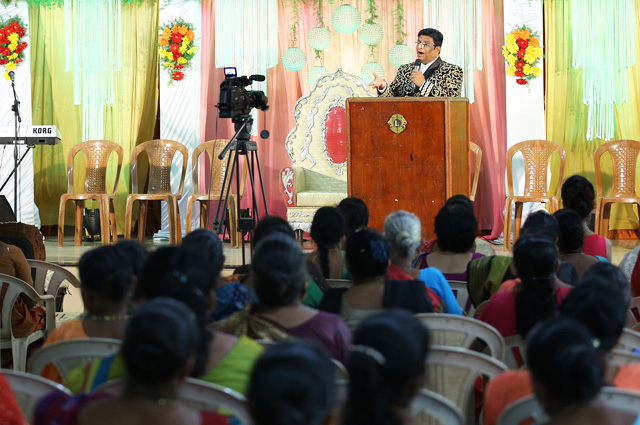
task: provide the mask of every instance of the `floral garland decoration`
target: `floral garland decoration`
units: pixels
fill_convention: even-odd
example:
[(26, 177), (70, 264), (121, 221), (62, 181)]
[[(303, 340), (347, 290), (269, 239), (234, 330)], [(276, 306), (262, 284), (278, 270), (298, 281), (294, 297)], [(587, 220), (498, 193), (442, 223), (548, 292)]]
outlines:
[(543, 54), (542, 46), (539, 45), (539, 35), (524, 25), (517, 28), (506, 36), (505, 44), (502, 48), (502, 53), (508, 65), (506, 69), (507, 75), (517, 77), (516, 82), (521, 85), (527, 85), (529, 81), (541, 75), (542, 69), (536, 65)]
[(26, 36), (26, 31), (25, 26), (22, 22), (19, 17), (15, 16), (5, 21), (0, 21), (0, 65), (5, 67), (4, 77), (9, 81), (9, 72), (14, 70), (18, 64), (24, 60), (24, 51), (28, 45), (25, 41), (21, 42), (22, 37)]
[(175, 18), (166, 25), (161, 28), (162, 33), (158, 42), (159, 47), (158, 50), (161, 60), (161, 64), (162, 68), (167, 70), (171, 78), (169, 82), (170, 86), (175, 81), (183, 80), (185, 71), (191, 67), (192, 61), (198, 48), (193, 42), (195, 35), (192, 24), (186, 22), (181, 18)]

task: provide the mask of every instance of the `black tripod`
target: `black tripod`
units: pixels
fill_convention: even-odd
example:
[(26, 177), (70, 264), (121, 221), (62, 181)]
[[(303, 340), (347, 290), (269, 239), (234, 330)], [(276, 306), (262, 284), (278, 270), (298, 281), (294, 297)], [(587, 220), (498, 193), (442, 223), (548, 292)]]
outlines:
[(260, 221), (260, 216), (255, 187), (255, 168), (257, 164), (258, 177), (263, 199), (265, 216), (269, 216), (262, 175), (258, 155), (256, 142), (250, 140), (250, 135), (253, 119), (248, 113), (233, 119), (235, 126), (236, 133), (217, 158), (222, 160), (229, 150), (232, 150), (227, 160), (225, 180), (222, 185), (219, 199), (225, 202), (218, 202), (214, 224), (214, 230), (219, 234), (224, 234), (225, 226), (221, 218), (227, 210), (229, 196), (234, 175), (236, 179), (236, 192), (240, 197), (240, 167), (239, 156), (243, 155), (245, 159), (245, 166), (248, 170), (252, 194), (253, 213), (251, 217), (242, 217), (241, 210), (238, 203), (237, 214), (238, 229), (229, 229), (229, 233), (238, 231), (242, 232), (241, 248), (242, 252), (242, 265), (246, 264), (244, 245), (245, 234), (250, 233), (255, 229), (256, 223)]

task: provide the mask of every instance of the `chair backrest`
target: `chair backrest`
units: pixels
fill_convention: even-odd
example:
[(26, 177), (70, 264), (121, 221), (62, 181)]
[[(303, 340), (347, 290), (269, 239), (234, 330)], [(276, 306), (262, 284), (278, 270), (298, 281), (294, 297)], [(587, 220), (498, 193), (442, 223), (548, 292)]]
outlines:
[(640, 333), (627, 328), (624, 328), (619, 340), (617, 344), (614, 348), (623, 351), (630, 352), (634, 349), (640, 349)]
[[(13, 336), (12, 329), (12, 322), (11, 318), (14, 305), (18, 297), (22, 294), (35, 301), (44, 300), (47, 308), (47, 314), (46, 321), (54, 323), (53, 325), (47, 324), (47, 331), (55, 329), (55, 318), (54, 297), (50, 295), (40, 296), (31, 285), (16, 277), (0, 273), (0, 288), (6, 284), (8, 285), (7, 290), (3, 299), (0, 311), (0, 340), (2, 343), (2, 348), (5, 348), (7, 342), (12, 340)], [(9, 347), (12, 345), (9, 342)]]
[(613, 366), (622, 366), (631, 363), (635, 363), (640, 362), (640, 355), (630, 352), (615, 349), (610, 351), (607, 355), (607, 364)]
[(467, 282), (454, 280), (448, 280), (449, 285), (453, 292), (456, 297), (458, 304), (467, 315), (474, 316), (475, 308), (471, 302), (469, 295), (468, 289)]
[(418, 314), (415, 316), (422, 324), (426, 326), (430, 334), (430, 344), (439, 346), (458, 347), (469, 349), (475, 340), (479, 339), (488, 346), (492, 357), (503, 362), (505, 348), (504, 341), (500, 333), (493, 326), (472, 318), (448, 314), (427, 313), (429, 314)]
[(411, 410), (413, 415), (419, 419), (419, 422), (424, 424), (430, 422), (428, 418), (434, 418), (442, 425), (464, 425), (464, 418), (462, 413), (458, 407), (446, 398), (434, 392), (422, 389), (414, 398), (411, 403)]
[[(208, 193), (211, 199), (218, 199), (220, 195), (222, 187), (227, 175), (227, 165), (232, 166), (232, 162), (228, 164), (227, 158), (218, 159), (218, 155), (221, 154), (224, 149), (229, 142), (229, 139), (218, 139), (205, 142), (196, 147), (192, 155), (192, 169), (193, 193), (200, 194), (199, 179), (199, 173), (200, 157), (203, 153), (207, 153), (205, 157), (210, 165), (211, 178), (207, 183), (209, 187)], [(242, 169), (242, 177), (240, 181), (240, 198), (244, 192), (244, 187), (248, 170), (245, 165)], [(232, 192), (236, 190), (235, 184), (231, 185)]]
[(490, 300), (487, 300), (482, 302), (477, 306), (473, 315), (474, 318), (478, 318), (479, 316), (482, 312), (487, 306), (489, 304)]
[(474, 201), (477, 190), (479, 179), (481, 167), (482, 157), (482, 151), (480, 147), (476, 144), (472, 142), (469, 142), (469, 149), (470, 153), (474, 153), (475, 157), (475, 167), (473, 177), (471, 184), (470, 196), (469, 197), (471, 201)]
[(74, 193), (74, 162), (76, 154), (82, 151), (85, 161), (85, 170), (84, 193), (100, 193), (104, 194), (108, 193), (106, 185), (106, 173), (109, 159), (112, 153), (116, 152), (118, 164), (113, 189), (110, 193), (115, 193), (118, 183), (122, 166), (123, 154), (123, 148), (118, 144), (114, 142), (106, 140), (90, 140), (73, 146), (68, 155), (67, 162), (67, 171), (68, 193)]
[(633, 316), (635, 323), (638, 323), (640, 320), (640, 297), (635, 297), (630, 300), (628, 309), (630, 314)]
[(149, 165), (148, 175), (149, 179), (147, 194), (171, 194), (171, 171), (173, 159), (177, 151), (182, 154), (182, 168), (179, 188), (175, 195), (181, 196), (184, 184), (189, 156), (187, 148), (182, 144), (176, 141), (161, 139), (155, 139), (140, 144), (132, 151), (131, 158), (131, 170), (132, 194), (140, 193), (139, 189), (137, 172), (138, 158), (143, 151), (147, 153)]
[(28, 259), (28, 263), (33, 273), (35, 271), (34, 286), (37, 292), (42, 295), (47, 294), (53, 295), (55, 297), (59, 288), (63, 283), (70, 284), (76, 288), (80, 288), (80, 280), (70, 271), (61, 266), (43, 261)]
[(559, 196), (563, 178), (566, 153), (563, 147), (553, 142), (545, 140), (530, 140), (515, 144), (508, 149), (506, 158), (507, 168), (508, 195), (514, 196), (513, 174), (512, 167), (513, 158), (516, 153), (521, 152), (524, 158), (524, 164), (525, 168), (524, 177), (524, 196), (549, 196), (549, 187), (547, 174), (551, 157), (554, 151), (560, 156), (560, 164), (558, 176), (558, 183), (555, 196)]
[(506, 365), (499, 361), (489, 356), (462, 348), (432, 346), (426, 361), (426, 378), (424, 387), (447, 398), (464, 412), (469, 412), (471, 396), (476, 381), (479, 376), (487, 377), (490, 379), (507, 370)]
[(329, 287), (334, 288), (350, 288), (353, 286), (353, 282), (351, 280), (341, 279), (325, 279), (325, 281)]
[[(543, 423), (547, 421), (547, 416), (542, 407), (534, 395), (529, 395), (507, 406), (498, 419), (497, 425), (519, 425), (524, 421), (531, 418), (535, 419), (536, 423)], [(602, 388), (597, 399), (613, 409), (634, 415), (637, 415), (640, 410), (640, 393), (606, 386)]]
[(96, 359), (103, 358), (116, 353), (120, 350), (122, 344), (121, 340), (106, 338), (83, 338), (81, 339), (72, 339), (55, 342), (49, 345), (42, 347), (35, 352), (30, 357), (27, 370), (31, 373), (39, 375), (47, 364), (53, 363), (61, 376), (64, 379), (70, 371), (77, 367)]
[(30, 424), (36, 404), (42, 397), (53, 392), (62, 393), (71, 396), (71, 391), (65, 387), (57, 383), (44, 378), (27, 373), (4, 369), (0, 369), (0, 373), (7, 379), (16, 397), (16, 400), (27, 420)]
[[(197, 379), (187, 378), (178, 391), (178, 399), (187, 406), (195, 410), (216, 411), (220, 409), (231, 411), (234, 416), (244, 425), (251, 425), (253, 422), (249, 413), (245, 397), (231, 389)], [(94, 392), (115, 395), (120, 395), (124, 388), (125, 382), (124, 378), (107, 382), (96, 388)]]
[(505, 346), (505, 363), (509, 368), (511, 370), (515, 370), (523, 368), (526, 364), (525, 354), (526, 352), (526, 346), (521, 336), (519, 335), (515, 335), (504, 338)]
[(596, 186), (596, 193), (599, 198), (603, 196), (601, 169), (601, 158), (604, 153), (608, 152), (611, 158), (613, 183), (612, 188), (612, 196), (617, 197), (636, 197), (636, 167), (638, 156), (640, 152), (640, 141), (628, 140), (619, 140), (606, 143), (597, 148), (594, 155), (595, 164)]

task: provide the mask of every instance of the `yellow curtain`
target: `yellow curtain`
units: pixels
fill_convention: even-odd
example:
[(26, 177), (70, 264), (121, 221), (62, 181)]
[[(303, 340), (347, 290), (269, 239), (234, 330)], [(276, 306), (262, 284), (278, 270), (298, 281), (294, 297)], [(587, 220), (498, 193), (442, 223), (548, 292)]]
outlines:
[[(30, 7), (30, 17), (33, 118), (33, 124), (52, 124), (58, 126), (64, 140), (59, 146), (39, 146), (34, 153), (34, 169), (35, 197), (43, 225), (57, 224), (60, 194), (67, 192), (66, 177), (66, 157), (72, 146), (81, 142), (82, 106), (73, 104), (73, 81), (71, 72), (65, 72), (64, 23), (63, 8)], [(119, 233), (124, 229), (124, 215), (126, 196), (129, 192), (130, 170), (130, 153), (137, 144), (153, 138), (158, 102), (158, 63), (157, 52), (158, 2), (146, 2), (137, 7), (130, 4), (122, 8), (122, 70), (115, 75), (115, 104), (105, 106), (104, 138), (120, 144), (124, 150), (122, 170), (115, 203)], [(114, 154), (109, 163), (107, 185), (109, 189), (113, 186), (117, 162)], [(74, 172), (75, 191), (83, 190), (84, 173)], [(73, 207), (67, 204), (67, 223), (72, 225)], [(84, 167), (83, 161), (79, 155), (74, 163), (77, 170)]]
[[(587, 142), (586, 134), (588, 107), (582, 102), (582, 72), (572, 67), (571, 14), (568, 2), (544, 0), (546, 83), (546, 121), (547, 139), (563, 145), (567, 154), (565, 169), (565, 178), (575, 174), (583, 175), (595, 185), (594, 150), (605, 142), (599, 139)], [(637, 62), (628, 72), (629, 101), (620, 105), (616, 105), (617, 123), (614, 139), (631, 139), (640, 140), (639, 106), (640, 100), (640, 66)], [(617, 205), (612, 208), (610, 229), (634, 229), (640, 226), (635, 208), (629, 205)], [(606, 194), (610, 193), (612, 180), (611, 175), (612, 169), (609, 157), (605, 156), (602, 163), (603, 186)], [(640, 29), (640, 0), (636, 0), (636, 27)], [(595, 43), (593, 48), (598, 48), (596, 40), (579, 40), (579, 42)], [(636, 56), (640, 58), (640, 44), (636, 44)]]

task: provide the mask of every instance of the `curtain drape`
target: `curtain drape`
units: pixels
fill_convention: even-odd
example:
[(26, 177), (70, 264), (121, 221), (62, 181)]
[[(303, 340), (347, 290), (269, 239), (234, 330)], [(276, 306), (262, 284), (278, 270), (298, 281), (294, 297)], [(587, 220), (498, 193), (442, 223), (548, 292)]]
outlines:
[[(43, 226), (57, 224), (59, 195), (66, 192), (66, 156), (71, 147), (81, 142), (82, 106), (73, 104), (72, 73), (65, 72), (64, 25), (64, 14), (62, 8), (31, 7), (29, 16), (31, 37), (33, 124), (53, 124), (59, 128), (63, 138), (62, 143), (56, 146), (41, 146), (34, 152), (35, 198), (40, 211)], [(105, 106), (105, 139), (114, 141), (122, 146), (124, 153), (122, 170), (115, 203), (119, 230), (124, 229), (124, 209), (130, 181), (130, 153), (137, 144), (152, 139), (156, 120), (158, 99), (158, 68), (157, 49), (158, 3), (146, 2), (138, 6), (130, 5), (124, 6), (122, 12), (122, 70), (115, 75), (115, 104)], [(112, 187), (115, 178), (116, 164), (115, 154), (109, 163), (107, 187)], [(80, 173), (74, 173), (76, 191), (81, 189), (84, 176)], [(73, 208), (67, 208), (67, 223), (72, 223)], [(83, 160), (79, 159), (75, 162), (77, 168), (83, 166)]]

